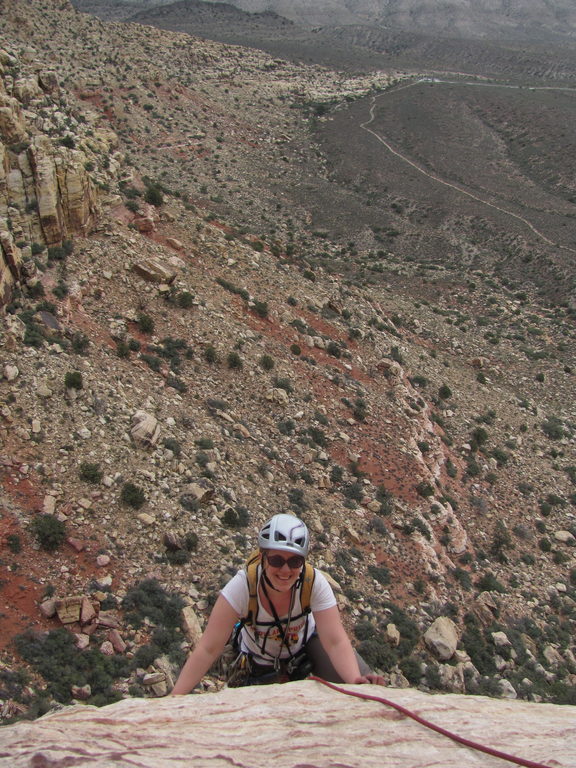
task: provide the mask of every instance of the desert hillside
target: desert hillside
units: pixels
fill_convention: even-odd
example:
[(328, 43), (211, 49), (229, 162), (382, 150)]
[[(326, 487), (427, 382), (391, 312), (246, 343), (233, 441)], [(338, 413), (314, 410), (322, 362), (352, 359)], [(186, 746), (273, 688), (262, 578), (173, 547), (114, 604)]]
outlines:
[[(0, 63), (0, 232), (3, 306), (0, 396), (2, 663), (0, 673), (1, 714), (6, 721), (75, 699), (101, 705), (117, 698), (165, 693), (206, 618), (219, 586), (245, 562), (263, 520), (281, 509), (301, 515), (313, 531), (312, 559), (334, 582), (347, 627), (364, 656), (395, 685), (574, 704), (576, 567), (573, 264), (559, 256), (560, 237), (542, 254), (521, 232), (493, 259), (490, 222), (473, 211), (458, 232), (436, 220), (455, 250), (444, 259), (434, 251), (429, 219), (399, 196), (388, 221), (352, 241), (339, 237), (329, 206), (345, 199), (349, 218), (364, 222), (370, 200), (351, 193), (350, 168), (335, 168), (333, 150), (346, 136), (347, 109), (413, 81), (412, 74), (381, 69), (354, 74), (133, 23), (104, 22), (59, 0), (4, 0)], [(544, 191), (563, 199), (569, 221), (569, 180), (554, 178)], [(203, 689), (223, 685), (214, 669)], [(511, 260), (514, 276), (493, 267)], [(536, 285), (540, 262), (545, 291)]]

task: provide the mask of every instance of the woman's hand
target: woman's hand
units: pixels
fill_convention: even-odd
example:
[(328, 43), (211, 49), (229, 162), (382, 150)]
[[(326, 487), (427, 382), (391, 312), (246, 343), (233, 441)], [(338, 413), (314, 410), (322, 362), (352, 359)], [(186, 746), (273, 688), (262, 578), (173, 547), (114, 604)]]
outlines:
[(382, 676), (372, 673), (364, 676), (360, 676), (356, 678), (353, 682), (355, 684), (365, 684), (382, 685), (382, 686), (386, 685), (384, 678)]

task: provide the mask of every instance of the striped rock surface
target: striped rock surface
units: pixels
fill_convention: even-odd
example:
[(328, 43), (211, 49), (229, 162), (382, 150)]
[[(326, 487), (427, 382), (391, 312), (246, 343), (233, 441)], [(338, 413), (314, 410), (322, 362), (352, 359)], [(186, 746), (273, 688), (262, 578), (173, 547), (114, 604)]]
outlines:
[[(348, 696), (311, 680), (280, 685), (225, 690), (215, 693), (158, 699), (129, 699), (101, 708), (78, 705), (45, 716), (36, 721), (15, 723), (0, 730), (0, 766), (12, 768), (39, 768), (60, 766), (166, 768), (205, 767), (296, 768), (452, 768), (472, 767), (499, 768), (511, 763), (463, 746), (380, 703)], [(459, 735), (533, 762), (557, 768), (576, 768), (576, 707), (539, 704), (462, 695), (430, 695), (414, 690), (347, 685), (343, 689), (386, 698)]]

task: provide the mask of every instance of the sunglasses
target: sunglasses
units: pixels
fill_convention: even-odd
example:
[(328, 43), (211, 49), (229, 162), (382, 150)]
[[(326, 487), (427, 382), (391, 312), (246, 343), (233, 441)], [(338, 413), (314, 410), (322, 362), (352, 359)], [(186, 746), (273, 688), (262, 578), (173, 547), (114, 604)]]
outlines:
[(290, 569), (298, 569), (302, 567), (305, 561), (303, 557), (298, 555), (295, 555), (285, 558), (280, 555), (266, 555), (267, 562), (274, 568), (282, 568), (286, 563)]

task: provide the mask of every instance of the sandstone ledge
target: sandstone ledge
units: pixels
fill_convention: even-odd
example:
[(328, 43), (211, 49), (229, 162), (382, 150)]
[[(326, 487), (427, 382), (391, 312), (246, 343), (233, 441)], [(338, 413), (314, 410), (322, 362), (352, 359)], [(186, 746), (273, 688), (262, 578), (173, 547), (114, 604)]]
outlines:
[[(172, 766), (261, 768), (268, 765), (277, 768), (384, 768), (443, 768), (475, 766), (499, 768), (512, 764), (462, 746), (379, 703), (346, 696), (311, 680), (259, 688), (229, 689), (212, 694), (159, 699), (127, 699), (100, 709), (88, 706), (74, 706), (32, 722), (21, 722), (0, 730), (0, 766), (15, 768), (50, 766), (66, 766), (162, 768)], [(350, 689), (380, 695), (461, 736), (517, 756), (557, 768), (576, 767), (576, 707), (521, 702), (460, 695), (431, 695), (409, 689), (376, 688), (369, 686), (345, 686)]]

